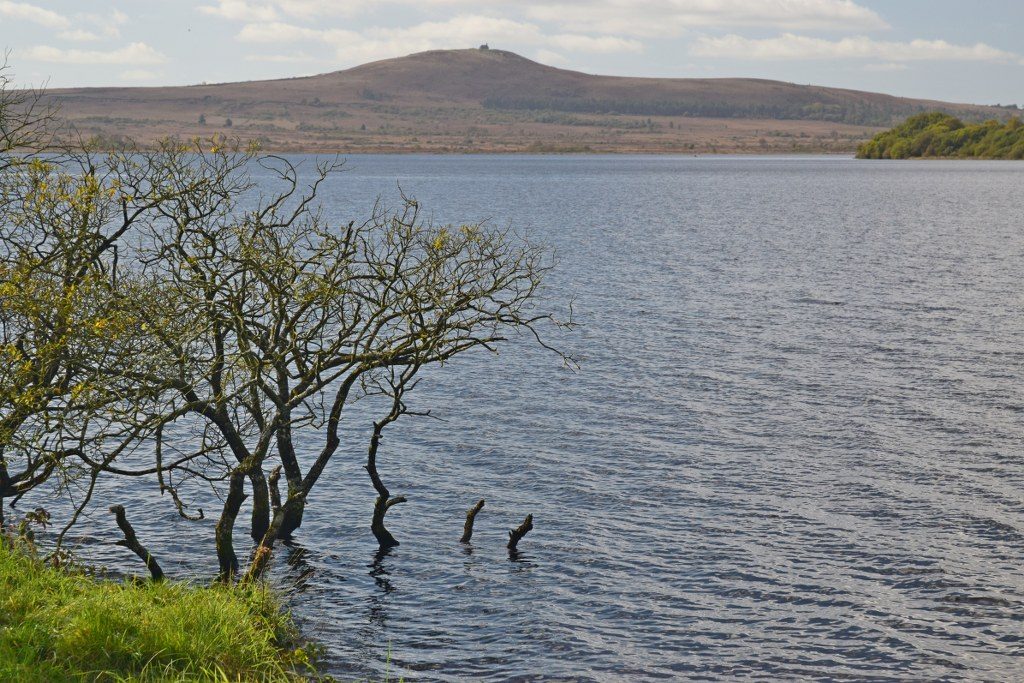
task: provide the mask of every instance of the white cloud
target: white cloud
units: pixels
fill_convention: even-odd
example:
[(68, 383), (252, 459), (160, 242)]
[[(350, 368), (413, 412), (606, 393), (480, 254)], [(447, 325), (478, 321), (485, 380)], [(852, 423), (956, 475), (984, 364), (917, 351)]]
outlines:
[(269, 4), (259, 4), (248, 2), (244, 0), (220, 0), (216, 6), (203, 5), (198, 8), (200, 12), (210, 15), (217, 16), (232, 20), (251, 22), (268, 22), (277, 20), (279, 16), (275, 8)]
[(626, 35), (649, 36), (677, 35), (692, 28), (711, 27), (770, 27), (793, 30), (825, 30), (854, 31), (888, 29), (888, 25), (877, 13), (850, 0), (600, 0), (596, 2), (581, 0), (562, 0), (547, 4), (531, 4), (526, 9), (528, 17), (557, 24), (578, 31), (593, 31)]
[(483, 5), (499, 6), (506, 4), (497, 0), (257, 0), (216, 0), (216, 4), (199, 6), (199, 12), (238, 21), (253, 22), (269, 22), (289, 19), (308, 20), (326, 16), (354, 16), (382, 5), (407, 5), (413, 7), (455, 6), (462, 5), (476, 7)]
[(243, 42), (258, 43), (281, 44), (296, 42), (306, 40), (311, 41), (332, 42), (333, 38), (339, 40), (348, 35), (357, 35), (351, 32), (333, 29), (312, 29), (279, 22), (269, 22), (265, 23), (250, 23), (245, 25), (236, 37)]
[(356, 31), (341, 29), (315, 29), (279, 22), (246, 24), (237, 36), (243, 42), (274, 44), (302, 42), (318, 42), (334, 48), (339, 60), (348, 65), (427, 50), (457, 47), (473, 47), (484, 42), (533, 48), (556, 48), (581, 52), (604, 53), (641, 52), (643, 46), (639, 41), (611, 36), (592, 36), (564, 33), (547, 35), (536, 24), (486, 16), (460, 15), (445, 21), (425, 22), (407, 27), (371, 27)]
[[(128, 23), (129, 17), (124, 13), (116, 9), (106, 14), (80, 13), (75, 15), (75, 23), (79, 27), (60, 32), (57, 36), (63, 40), (85, 42), (98, 41), (104, 39), (110, 39), (119, 38), (121, 34), (120, 27)], [(82, 28), (88, 25), (92, 28)]]
[(764, 26), (792, 30), (818, 29), (848, 31), (887, 29), (888, 25), (876, 12), (851, 0), (558, 0), (548, 3), (529, 0), (518, 4), (490, 0), (216, 0), (216, 4), (199, 6), (202, 13), (248, 23), (314, 19), (329, 16), (352, 16), (386, 5), (403, 5), (420, 9), (464, 6), (479, 10), (483, 5), (503, 16), (517, 16), (551, 23), (575, 31), (632, 35), (673, 35), (694, 27)]
[(537, 61), (549, 65), (563, 65), (568, 63), (568, 60), (560, 53), (545, 49), (538, 49), (534, 55)]
[(875, 63), (867, 64), (863, 67), (865, 71), (880, 72), (890, 72), (907, 70), (910, 67), (905, 63), (888, 62), (884, 63)]
[(72, 24), (69, 19), (53, 11), (30, 4), (21, 2), (13, 2), (6, 0), (0, 0), (0, 15), (30, 21), (53, 29), (66, 29)]
[(80, 29), (72, 29), (74, 30), (62, 31), (57, 36), (63, 40), (85, 42), (101, 40), (101, 36), (91, 31)]
[(162, 54), (146, 44), (141, 42), (136, 42), (118, 49), (107, 51), (97, 51), (73, 49), (62, 49), (49, 46), (34, 46), (22, 52), (17, 56), (31, 60), (54, 63), (87, 64), (130, 64), (135, 65), (158, 64), (166, 61), (166, 57)]
[[(341, 14), (350, 15), (375, 3), (364, 0), (360, 2), (332, 0), (274, 0), (271, 4), (277, 7), (280, 12), (284, 15), (302, 19), (308, 19), (320, 16)], [(419, 2), (408, 4), (427, 4), (430, 0), (419, 0)]]
[(244, 59), (249, 62), (286, 63), (306, 63), (320, 61), (319, 59), (305, 53), (296, 53), (292, 54), (250, 54), (245, 56)]
[(597, 53), (609, 53), (642, 52), (643, 46), (639, 41), (612, 36), (591, 36), (575, 34), (556, 34), (546, 38), (546, 42), (550, 45), (569, 51)]
[(216, 5), (201, 5), (198, 9), (202, 13), (231, 20), (247, 22), (272, 22), (292, 19), (301, 20), (310, 20), (325, 16), (354, 16), (376, 5), (388, 3), (414, 5), (419, 6), (437, 4), (480, 4), (469, 0), (362, 0), (358, 2), (339, 0), (263, 0), (255, 2), (250, 0), (216, 0)]
[(699, 37), (691, 46), (691, 53), (698, 56), (750, 60), (870, 59), (892, 62), (917, 61), (947, 61), (1022, 62), (1022, 56), (981, 43), (970, 45), (955, 45), (942, 40), (915, 40), (908, 42), (879, 41), (866, 36), (851, 37), (833, 41), (788, 33), (774, 38), (752, 39), (737, 35), (728, 35), (720, 37)]
[(590, 27), (610, 22), (615, 24), (615, 30), (629, 29), (638, 25), (662, 25), (666, 22), (696, 26), (769, 26), (793, 29), (823, 29), (856, 30), (889, 28), (886, 22), (874, 11), (851, 0), (560, 0), (550, 3), (529, 0), (518, 4), (493, 0), (216, 0), (216, 4), (201, 6), (199, 11), (241, 21), (273, 21), (285, 18), (310, 19), (327, 16), (351, 16), (387, 5), (405, 5), (418, 8), (468, 6), (476, 9), (486, 6), (511, 14), (524, 12), (539, 19), (578, 24)]

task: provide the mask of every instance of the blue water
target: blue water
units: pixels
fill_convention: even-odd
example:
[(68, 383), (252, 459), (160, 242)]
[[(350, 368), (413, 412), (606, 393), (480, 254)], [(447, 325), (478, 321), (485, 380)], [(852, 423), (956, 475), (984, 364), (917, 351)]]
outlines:
[[(1005, 162), (869, 162), (838, 158), (514, 157), (356, 156), (326, 190), (328, 215), (342, 221), (364, 218), (377, 195), (394, 204), (399, 184), (438, 221), (506, 223), (552, 246), (560, 261), (544, 295), (557, 311), (573, 296), (581, 329), (553, 340), (585, 357), (577, 374), (523, 339), (496, 357), (478, 353), (431, 374), (410, 404), (442, 419), (409, 419), (387, 431), (378, 466), (392, 492), (410, 498), (387, 517), (402, 545), (380, 558), (368, 527), (374, 492), (364, 472), (366, 423), (347, 428), (347, 441), (314, 494), (294, 546), (278, 553), (273, 574), (306, 632), (325, 644), (325, 667), (343, 680), (405, 676), (407, 680), (573, 680), (736, 679), (1006, 680), (1020, 677), (1024, 666), (1024, 165)], [(212, 523), (176, 521), (170, 501), (126, 489), (122, 503), (153, 515), (132, 520), (146, 543), (178, 575), (212, 576)], [(104, 562), (138, 571), (137, 560), (108, 543), (118, 534), (103, 506), (91, 518), (100, 531), (82, 548)], [(480, 497), (488, 499), (470, 549), (458, 544), (465, 510)], [(537, 524), (513, 560), (503, 547), (507, 532), (530, 512)]]

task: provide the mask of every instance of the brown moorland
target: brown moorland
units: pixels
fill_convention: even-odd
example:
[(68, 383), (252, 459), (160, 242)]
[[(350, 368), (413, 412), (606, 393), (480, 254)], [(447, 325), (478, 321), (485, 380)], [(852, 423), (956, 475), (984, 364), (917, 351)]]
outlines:
[(167, 135), (183, 137), (220, 135), (259, 140), (265, 150), (288, 152), (420, 152), (443, 153), (508, 152), (737, 153), (853, 152), (859, 143), (908, 116), (924, 111), (944, 111), (969, 121), (1009, 117), (1014, 109), (901, 98), (882, 94), (756, 79), (691, 79), (613, 77), (586, 74), (543, 65), (504, 50), (480, 49), (430, 51), (310, 77), (179, 87), (54, 89), (48, 93), (81, 136), (103, 143), (129, 137), (144, 145)]

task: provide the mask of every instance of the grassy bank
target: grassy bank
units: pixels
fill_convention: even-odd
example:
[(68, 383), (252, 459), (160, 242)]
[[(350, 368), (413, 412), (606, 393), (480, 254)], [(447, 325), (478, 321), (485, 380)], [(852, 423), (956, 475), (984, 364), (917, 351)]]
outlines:
[(56, 570), (0, 541), (0, 681), (285, 681), (299, 678), (293, 671), (307, 668), (306, 652), (294, 646), (295, 631), (289, 619), (264, 588), (200, 587), (177, 583), (119, 582), (94, 578), (83, 573)]

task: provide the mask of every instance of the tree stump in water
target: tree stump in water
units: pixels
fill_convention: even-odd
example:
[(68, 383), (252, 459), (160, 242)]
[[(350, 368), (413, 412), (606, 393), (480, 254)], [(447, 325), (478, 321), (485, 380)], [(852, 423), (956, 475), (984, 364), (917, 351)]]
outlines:
[(378, 496), (375, 503), (371, 525), (371, 529), (381, 549), (385, 549), (397, 546), (400, 544), (387, 529), (384, 525), (384, 518), (387, 511), (394, 505), (407, 502), (407, 499), (403, 496), (398, 496), (390, 498), (383, 496)]
[(533, 529), (533, 521), (532, 514), (528, 514), (522, 524), (516, 528), (509, 531), (509, 541), (506, 547), (511, 551), (516, 551), (518, 543), (527, 533)]
[(466, 519), (464, 527), (464, 532), (460, 540), (461, 543), (469, 543), (471, 539), (473, 532), (474, 521), (476, 516), (485, 505), (485, 500), (481, 498), (476, 505), (467, 511), (466, 515)]

